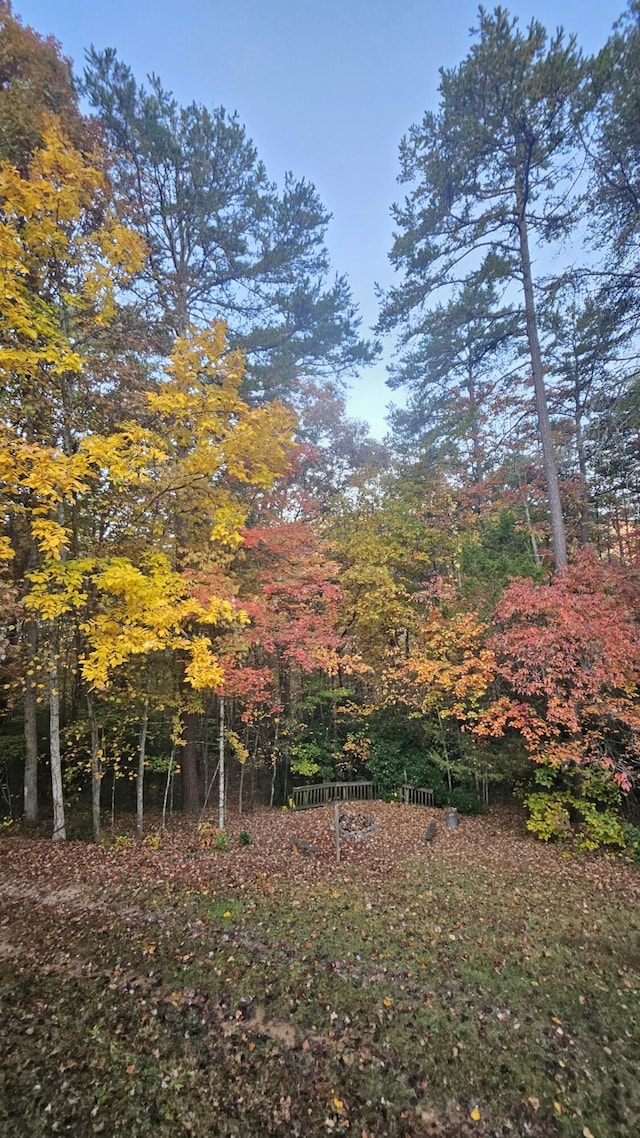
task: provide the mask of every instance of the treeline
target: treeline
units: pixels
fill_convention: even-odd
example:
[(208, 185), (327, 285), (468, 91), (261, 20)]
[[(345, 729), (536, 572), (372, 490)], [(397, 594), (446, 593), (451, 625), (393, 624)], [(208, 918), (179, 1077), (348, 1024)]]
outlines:
[(344, 385), (380, 348), (362, 335), (347, 280), (332, 275), (325, 242), (328, 215), (306, 179), (272, 183), (240, 121), (219, 108), (181, 107), (156, 78), (142, 86), (113, 50), (88, 53), (84, 74), (73, 77), (58, 44), (23, 26), (8, 4), (0, 1), (0, 256), (3, 284), (0, 300), (2, 574), (0, 766), (5, 815), (36, 823), (43, 794), (53, 806), (53, 837), (67, 836), (66, 803), (90, 798), (96, 841), (105, 807), (135, 796), (141, 836), (146, 799), (199, 814), (215, 792), (222, 826), (226, 800), (286, 802), (294, 780), (373, 777), (391, 790), (403, 780), (434, 787), (437, 802), (471, 810), (517, 789), (537, 835), (638, 848), (634, 789), (639, 760), (638, 369), (640, 186), (637, 93), (640, 88), (640, 5), (633, 3), (596, 59), (584, 59), (574, 40), (533, 23), (524, 30), (503, 10), (483, 11), (466, 60), (441, 76), (439, 105), (403, 138), (399, 155), (407, 196), (395, 209), (398, 282), (382, 299), (378, 335), (396, 331), (398, 347), (389, 385), (409, 393), (383, 447), (345, 415)]

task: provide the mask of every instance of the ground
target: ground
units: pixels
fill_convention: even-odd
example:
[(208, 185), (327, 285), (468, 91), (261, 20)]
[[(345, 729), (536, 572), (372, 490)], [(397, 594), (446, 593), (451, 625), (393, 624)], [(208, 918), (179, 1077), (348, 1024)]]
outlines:
[[(462, 819), (459, 830), (446, 831), (442, 813), (424, 808), (377, 803), (357, 806), (378, 823), (365, 842), (342, 841), (341, 864), (336, 866), (331, 807), (303, 813), (262, 810), (229, 824), (230, 850), (215, 851), (212, 834), (199, 838), (195, 822), (175, 824), (164, 838), (150, 834), (149, 845), (114, 844), (107, 848), (11, 833), (0, 840), (0, 1127), (3, 1138), (59, 1134), (149, 1136), (301, 1136), (498, 1136), (632, 1138), (640, 1132), (637, 1056), (640, 1037), (640, 873), (625, 860), (544, 847), (509, 813)], [(423, 836), (432, 817), (438, 822), (435, 838), (427, 845)], [(291, 836), (318, 847), (315, 854), (294, 847)], [(238, 841), (242, 828), (250, 832), (250, 845)]]

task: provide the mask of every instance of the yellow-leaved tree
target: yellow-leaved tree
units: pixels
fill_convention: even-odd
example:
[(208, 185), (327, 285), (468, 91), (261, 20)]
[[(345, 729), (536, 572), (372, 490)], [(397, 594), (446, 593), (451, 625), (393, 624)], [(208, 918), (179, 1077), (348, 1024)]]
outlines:
[[(224, 326), (218, 325), (179, 339), (156, 390), (148, 395), (147, 428), (126, 424), (110, 436), (89, 435), (82, 440), (75, 455), (20, 448), (22, 485), (37, 484), (30, 520), (32, 537), (40, 549), (40, 566), (30, 572), (26, 606), (62, 643), (80, 645), (79, 669), (90, 693), (105, 692), (125, 672), (145, 717), (150, 706), (145, 663), (150, 659), (175, 662), (183, 726), (197, 713), (194, 693), (223, 687), (223, 676), (214, 641), (231, 626), (246, 622), (246, 615), (234, 602), (232, 583), (223, 576), (226, 563), (238, 544), (252, 495), (269, 487), (287, 469), (293, 416), (278, 404), (252, 410), (239, 395), (244, 369), (241, 355), (227, 350)], [(99, 835), (100, 776), (94, 701), (89, 696), (89, 713), (92, 729), (94, 832)], [(188, 736), (182, 742), (182, 768), (186, 806), (197, 809), (188, 792), (197, 785), (197, 771)], [(144, 753), (141, 745), (138, 769), (138, 829), (142, 833)], [(48, 515), (42, 529), (41, 517), (55, 500), (61, 508), (56, 522)]]
[[(87, 360), (96, 339), (117, 313), (118, 293), (143, 264), (145, 252), (141, 238), (123, 225), (112, 202), (101, 153), (80, 153), (71, 143), (56, 116), (43, 115), (40, 146), (33, 151), (27, 169), (0, 162), (0, 261), (4, 273), (0, 293), (0, 424), (4, 453), (0, 491), (7, 527), (0, 548), (23, 592), (27, 574), (48, 558), (58, 558), (66, 546), (63, 504), (83, 492), (87, 455), (77, 456), (83, 429), (83, 409), (91, 403), (86, 387)], [(59, 707), (57, 646), (53, 627), (40, 645), (37, 621), (26, 618), (22, 625), (26, 757), (25, 768), (25, 818), (34, 822), (37, 816), (36, 656), (46, 657), (51, 725), (51, 754), (55, 837), (65, 837), (59, 746)]]
[[(243, 354), (228, 348), (225, 324), (218, 322), (203, 329), (193, 329), (177, 339), (163, 379), (148, 397), (155, 428), (167, 451), (167, 460), (160, 469), (157, 487), (144, 504), (145, 515), (158, 543), (172, 559), (173, 567), (187, 578), (204, 605), (215, 603), (220, 594), (232, 599), (236, 587), (229, 574), (236, 549), (241, 543), (241, 530), (260, 497), (289, 468), (295, 417), (291, 411), (276, 401), (258, 409), (247, 404), (241, 393), (245, 365)], [(193, 698), (188, 664), (179, 650), (175, 656), (182, 696), (181, 762), (183, 809), (188, 813), (197, 813), (201, 800), (197, 760), (197, 742), (201, 700)], [(214, 636), (218, 634), (215, 619), (205, 620)]]

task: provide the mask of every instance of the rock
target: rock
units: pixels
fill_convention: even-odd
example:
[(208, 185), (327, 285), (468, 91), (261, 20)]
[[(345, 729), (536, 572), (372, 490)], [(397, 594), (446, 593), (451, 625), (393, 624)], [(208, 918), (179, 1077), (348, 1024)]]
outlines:
[[(378, 824), (372, 816), (362, 813), (347, 810), (340, 813), (339, 818), (340, 837), (357, 842), (362, 842), (378, 830)], [(332, 823), (330, 832), (334, 833), (334, 824)]]
[(316, 846), (305, 841), (294, 837), (290, 837), (290, 843), (301, 852), (310, 853), (317, 853), (318, 851)]

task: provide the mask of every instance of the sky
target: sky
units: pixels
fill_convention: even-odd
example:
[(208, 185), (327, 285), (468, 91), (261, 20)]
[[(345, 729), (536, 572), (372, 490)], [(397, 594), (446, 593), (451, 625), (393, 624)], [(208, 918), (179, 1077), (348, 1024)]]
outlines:
[[(334, 270), (347, 276), (361, 312), (364, 332), (377, 321), (376, 282), (387, 288), (394, 276), (387, 257), (392, 241), (391, 203), (403, 197), (397, 182), (399, 139), (429, 109), (437, 109), (438, 68), (458, 65), (468, 52), (479, 5), (472, 0), (193, 0), (14, 0), (14, 11), (40, 33), (55, 35), (80, 72), (86, 47), (115, 47), (141, 82), (153, 71), (181, 103), (198, 102), (237, 112), (273, 180), (280, 182), (286, 170), (313, 182), (332, 217), (327, 237)], [(595, 52), (607, 39), (613, 23), (625, 7), (625, 0), (507, 0), (504, 6), (526, 26), (535, 17), (553, 32), (559, 25), (576, 34), (584, 53)], [(363, 370), (352, 382), (347, 408), (352, 416), (368, 421), (373, 434), (383, 437), (385, 409), (393, 397), (384, 380), (393, 345), (386, 341), (382, 362)]]

